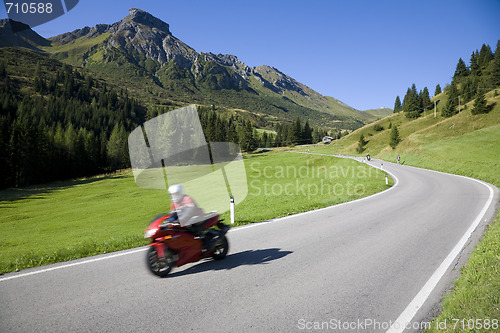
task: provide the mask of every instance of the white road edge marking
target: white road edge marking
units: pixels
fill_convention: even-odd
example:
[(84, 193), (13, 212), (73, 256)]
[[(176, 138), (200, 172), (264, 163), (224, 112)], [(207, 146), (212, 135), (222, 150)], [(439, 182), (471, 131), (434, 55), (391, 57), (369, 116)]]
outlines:
[[(19, 274), (9, 273), (13, 275), (2, 278), (0, 276), (0, 283), (5, 281), (52, 271), (60, 269), (72, 267), (80, 265), (118, 257), (146, 250), (142, 247), (137, 249), (103, 256), (102, 257), (89, 259), (67, 264), (62, 264), (58, 266)], [(352, 203), (371, 198), (384, 193), (396, 187), (399, 183), (398, 178), (388, 171), (382, 170), (391, 175), (395, 182), (393, 186), (381, 192), (376, 193), (370, 196), (347, 202), (310, 211), (295, 214), (263, 222), (250, 224), (232, 229), (228, 232), (232, 232), (262, 225), (308, 214), (338, 206), (340, 206)], [(314, 154), (316, 155), (321, 155), (342, 158), (341, 156), (322, 154)], [(376, 166), (367, 164), (375, 168), (380, 169)], [(313, 154), (315, 153), (308, 153)]]
[(494, 198), (494, 190), (490, 185), (486, 183), (473, 178), (456, 175), (455, 176), (475, 181), (487, 187), (490, 192), (488, 200), (483, 208), (477, 217), (467, 230), (463, 236), (444, 260), (417, 294), (400, 315), (393, 323), (386, 333), (399, 333), (404, 331), (407, 325), (411, 324), (411, 321), (426, 301), (438, 283), (464, 247), (468, 240), (479, 224), (489, 208)]
[(23, 273), (5, 277), (4, 278), (0, 278), (0, 282), (9, 280), (38, 274), (56, 270), (85, 264), (104, 260), (108, 259), (122, 256), (139, 252), (146, 250), (143, 246), (141, 248), (109, 255), (106, 255), (101, 257), (84, 260), (71, 263), (45, 269), (38, 270), (30, 272)]

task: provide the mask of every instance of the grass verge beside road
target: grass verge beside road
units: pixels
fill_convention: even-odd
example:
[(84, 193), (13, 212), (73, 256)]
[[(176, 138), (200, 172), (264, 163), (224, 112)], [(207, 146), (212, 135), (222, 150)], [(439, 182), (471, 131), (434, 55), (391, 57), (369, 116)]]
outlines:
[[(141, 236), (151, 218), (157, 214), (169, 210), (169, 198), (166, 190), (148, 190), (137, 187), (130, 171), (103, 177), (56, 183), (20, 189), (9, 189), (0, 191), (0, 274), (7, 272), (104, 253), (140, 246), (147, 243)], [(306, 155), (278, 151), (247, 155), (245, 159), (249, 192), (245, 200), (236, 207), (236, 225), (262, 221), (332, 205), (364, 197), (385, 190), (385, 173), (354, 161), (325, 156)], [(229, 222), (229, 212), (222, 215)]]
[(432, 322), (431, 327), (427, 332), (499, 332), (500, 326), (500, 214), (490, 225), (482, 240), (474, 249), (467, 263), (461, 270), (461, 275), (455, 282), (452, 292), (446, 295), (442, 304), (443, 308), (441, 314)]

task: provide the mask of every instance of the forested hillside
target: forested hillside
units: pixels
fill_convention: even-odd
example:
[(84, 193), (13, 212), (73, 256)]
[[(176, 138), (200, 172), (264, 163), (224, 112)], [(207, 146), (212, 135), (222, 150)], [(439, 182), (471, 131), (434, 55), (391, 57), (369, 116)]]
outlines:
[(128, 154), (126, 145), (127, 133), (145, 120), (146, 109), (123, 90), (117, 91), (100, 81), (69, 66), (27, 50), (8, 48), (1, 48), (0, 53), (0, 153), (2, 157), (0, 162), (1, 178), (0, 187), (13, 186), (22, 186), (55, 180), (86, 176), (126, 167)]
[[(0, 188), (24, 186), (57, 180), (91, 176), (129, 167), (127, 139), (130, 132), (145, 121), (170, 110), (172, 106), (145, 106), (140, 100), (130, 97), (127, 89), (110, 86), (87, 71), (73, 67), (26, 49), (10, 48), (0, 48), (0, 157), (0, 170), (2, 174)], [(292, 123), (277, 124), (275, 133), (268, 131), (258, 134), (250, 117), (244, 117), (239, 114), (212, 105), (208, 107), (198, 106), (200, 119), (208, 142), (227, 141), (238, 143), (244, 151), (250, 151), (258, 147), (270, 147), (309, 143), (320, 140), (326, 134), (325, 130), (311, 127), (308, 120), (303, 125), (300, 116)]]

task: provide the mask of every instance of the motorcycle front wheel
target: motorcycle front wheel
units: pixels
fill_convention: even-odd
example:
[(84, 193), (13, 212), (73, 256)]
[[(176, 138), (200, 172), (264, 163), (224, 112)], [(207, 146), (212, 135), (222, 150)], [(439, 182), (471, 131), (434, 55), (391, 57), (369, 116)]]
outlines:
[(217, 242), (214, 247), (212, 258), (216, 260), (220, 260), (225, 258), (228, 252), (229, 248), (228, 240), (227, 240), (226, 236), (222, 236)]
[(148, 267), (151, 272), (156, 275), (161, 277), (165, 277), (172, 269), (175, 265), (174, 253), (172, 251), (168, 250), (165, 251), (165, 257), (159, 259), (156, 249), (152, 246), (150, 246), (147, 252), (146, 261)]

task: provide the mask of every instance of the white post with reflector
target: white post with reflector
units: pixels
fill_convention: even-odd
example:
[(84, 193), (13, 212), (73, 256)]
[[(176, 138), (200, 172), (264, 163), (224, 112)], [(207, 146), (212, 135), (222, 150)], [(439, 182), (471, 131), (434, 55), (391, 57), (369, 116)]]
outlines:
[(230, 197), (230, 214), (231, 224), (234, 224), (235, 218), (235, 212), (234, 197), (232, 194)]

